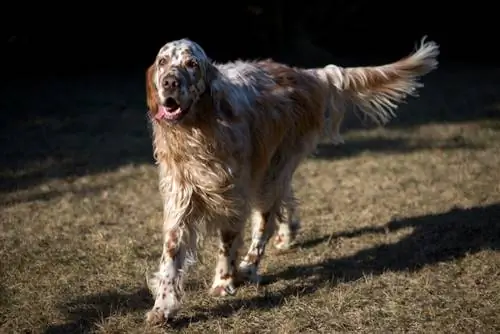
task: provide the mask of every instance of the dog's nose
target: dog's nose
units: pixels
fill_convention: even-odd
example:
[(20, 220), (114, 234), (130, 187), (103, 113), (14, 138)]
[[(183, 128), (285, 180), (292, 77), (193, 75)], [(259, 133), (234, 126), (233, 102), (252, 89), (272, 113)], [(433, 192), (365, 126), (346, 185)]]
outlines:
[(179, 86), (179, 80), (173, 75), (169, 75), (165, 77), (164, 77), (162, 81), (162, 85), (165, 90), (174, 90), (178, 88)]

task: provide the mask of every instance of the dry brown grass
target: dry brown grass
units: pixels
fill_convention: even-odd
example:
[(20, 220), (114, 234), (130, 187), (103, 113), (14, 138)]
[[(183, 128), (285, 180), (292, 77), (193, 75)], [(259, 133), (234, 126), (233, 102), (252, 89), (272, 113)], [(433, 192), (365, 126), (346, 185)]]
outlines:
[[(4, 122), (1, 137), (6, 158), (1, 167), (2, 187), (0, 206), (0, 333), (160, 333), (167, 330), (189, 333), (305, 333), (312, 332), (399, 333), (489, 333), (500, 332), (500, 122), (492, 117), (498, 115), (500, 86), (497, 80), (499, 73), (489, 69), (453, 70), (431, 74), (421, 98), (401, 108), (401, 118), (386, 129), (350, 128), (346, 145), (338, 149), (320, 145), (317, 156), (303, 163), (294, 181), (301, 202), (301, 216), (304, 224), (297, 249), (281, 254), (270, 248), (261, 268), (266, 282), (262, 287), (243, 286), (234, 298), (214, 299), (206, 294), (215, 261), (209, 252), (212, 240), (207, 240), (200, 261), (189, 273), (187, 298), (179, 317), (166, 328), (144, 328), (143, 315), (153, 302), (145, 288), (145, 271), (156, 268), (161, 250), (161, 207), (156, 186), (156, 171), (151, 162), (150, 141), (144, 114), (142, 73), (133, 80), (89, 77), (76, 83), (52, 82), (33, 88), (31, 100), (9, 96), (8, 105), (21, 105), (26, 114)], [(93, 82), (100, 85), (91, 91), (84, 89)], [(43, 111), (37, 98), (43, 98)]]

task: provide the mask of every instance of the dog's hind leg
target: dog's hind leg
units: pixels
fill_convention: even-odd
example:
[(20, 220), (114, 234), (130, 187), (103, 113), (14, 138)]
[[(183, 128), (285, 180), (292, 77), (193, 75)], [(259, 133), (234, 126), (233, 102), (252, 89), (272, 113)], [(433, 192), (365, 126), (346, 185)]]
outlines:
[(340, 145), (345, 143), (345, 142), (341, 134), (341, 125), (343, 121), (344, 117), (344, 111), (342, 110), (336, 110), (332, 113), (331, 117), (332, 135), (331, 141), (333, 145)]
[(243, 260), (240, 264), (239, 269), (240, 278), (247, 280), (253, 283), (260, 283), (260, 277), (258, 274), (258, 266), (264, 254), (267, 243), (272, 236), (276, 228), (276, 222), (279, 211), (279, 204), (273, 205), (272, 209), (266, 212), (262, 212), (257, 210), (254, 211), (252, 217), (252, 239), (251, 244), (247, 253)]
[(300, 228), (300, 221), (299, 216), (297, 211), (298, 206), (295, 198), (293, 195), (293, 190), (290, 190), (283, 202), (282, 212), (278, 218), (278, 230), (276, 235), (274, 239), (274, 245), (276, 249), (282, 250), (286, 250), (293, 246), (295, 239)]

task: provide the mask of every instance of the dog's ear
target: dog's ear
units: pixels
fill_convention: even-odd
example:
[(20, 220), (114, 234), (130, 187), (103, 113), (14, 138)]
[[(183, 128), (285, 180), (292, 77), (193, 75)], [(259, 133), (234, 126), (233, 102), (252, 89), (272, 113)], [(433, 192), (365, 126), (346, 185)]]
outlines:
[(159, 101), (158, 97), (157, 90), (154, 83), (154, 65), (152, 65), (147, 69), (146, 74), (146, 91), (147, 105), (149, 109), (150, 112), (154, 115), (156, 115), (158, 108)]
[(210, 61), (206, 63), (205, 74), (205, 80), (207, 87), (207, 92), (214, 110), (218, 113), (226, 118), (235, 121), (237, 116), (234, 111), (235, 105), (230, 95), (230, 90), (232, 89), (227, 89), (225, 81), (219, 79), (221, 74), (216, 66)]
[(217, 78), (218, 72), (217, 68), (215, 67), (211, 61), (212, 60), (207, 60), (205, 66), (205, 81), (207, 86), (210, 87), (213, 81)]

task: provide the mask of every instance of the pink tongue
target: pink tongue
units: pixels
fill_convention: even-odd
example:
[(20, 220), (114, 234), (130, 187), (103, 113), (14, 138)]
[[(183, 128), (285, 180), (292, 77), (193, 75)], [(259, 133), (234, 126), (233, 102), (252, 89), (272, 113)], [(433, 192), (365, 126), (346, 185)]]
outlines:
[(158, 120), (160, 120), (164, 117), (164, 115), (165, 117), (167, 112), (165, 107), (163, 106), (159, 106), (159, 109), (156, 115), (155, 114), (155, 118)]
[(158, 112), (155, 116), (156, 120), (160, 120), (164, 118), (169, 119), (173, 119), (181, 113), (181, 109), (179, 108), (178, 108), (174, 110), (168, 108), (164, 106), (159, 106), (159, 108)]

